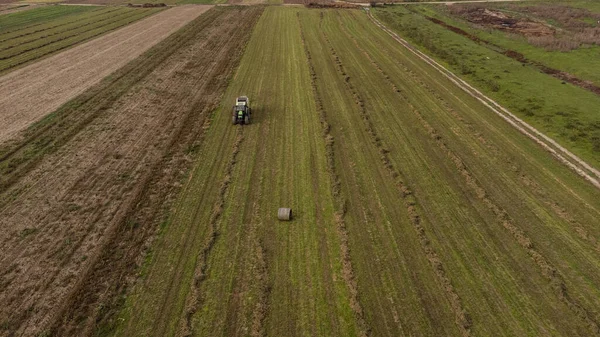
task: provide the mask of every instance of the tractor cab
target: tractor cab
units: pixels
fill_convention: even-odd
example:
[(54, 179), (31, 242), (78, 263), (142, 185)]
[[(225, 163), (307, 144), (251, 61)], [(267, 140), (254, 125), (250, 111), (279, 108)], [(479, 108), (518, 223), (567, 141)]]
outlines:
[(236, 102), (233, 108), (233, 113), (232, 120), (233, 124), (249, 124), (250, 122), (251, 109), (249, 105), (249, 98), (245, 96), (241, 96), (236, 98)]

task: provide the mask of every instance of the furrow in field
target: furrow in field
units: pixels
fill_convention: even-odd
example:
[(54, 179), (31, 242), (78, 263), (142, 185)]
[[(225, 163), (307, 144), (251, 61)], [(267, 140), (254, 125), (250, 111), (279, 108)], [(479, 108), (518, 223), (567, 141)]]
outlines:
[(39, 40), (29, 43), (22, 44), (14, 48), (6, 50), (0, 53), (0, 72), (5, 73), (22, 66), (69, 48), (77, 44), (94, 38), (150, 15), (160, 11), (159, 9), (151, 9), (146, 11), (140, 11), (137, 13), (127, 16), (121, 20), (116, 20), (92, 29), (83, 28), (84, 31), (80, 33), (69, 32), (58, 36)]
[[(38, 8), (31, 12), (26, 14), (21, 14), (19, 19), (10, 20), (7, 26), (4, 26), (0, 33), (0, 37), (10, 36), (12, 34), (16, 34), (21, 31), (34, 30), (41, 26), (53, 25), (55, 21), (62, 22), (60, 21), (73, 22), (69, 20), (72, 16), (76, 17), (75, 20), (79, 20), (83, 16), (91, 15), (95, 12), (106, 10), (105, 7), (90, 8), (78, 7), (73, 7), (69, 8), (57, 6)], [(83, 11), (85, 13), (80, 13), (79, 11)], [(116, 7), (114, 10), (118, 10)]]
[[(223, 26), (209, 25), (218, 16), (230, 18), (237, 14), (234, 9), (215, 9), (206, 19), (202, 17), (160, 46), (169, 50), (166, 57), (158, 49), (147, 55), (141, 64), (155, 67), (133, 88), (126, 89), (126, 95), (110, 104), (99, 117), (89, 124), (68, 142), (68, 146), (42, 159), (37, 167), (16, 184), (24, 191), (2, 209), (2, 227), (12, 229), (4, 231), (1, 267), (6, 291), (1, 294), (3, 303), (7, 304), (0, 312), (1, 320), (10, 326), (11, 330), (29, 334), (50, 327), (55, 331), (93, 331), (96, 317), (101, 321), (107, 313), (98, 312), (81, 327), (61, 316), (71, 317), (76, 313), (70, 308), (82, 305), (86, 310), (94, 312), (95, 296), (107, 301), (111, 300), (88, 290), (97, 290), (89, 279), (97, 269), (106, 270), (103, 264), (110, 260), (109, 256), (122, 261), (110, 266), (108, 274), (126, 276), (139, 258), (139, 252), (156, 223), (154, 219), (146, 217), (147, 224), (136, 222), (134, 209), (140, 205), (159, 210), (163, 199), (147, 200), (148, 184), (168, 172), (173, 183), (180, 179), (179, 165), (161, 164), (172, 152), (186, 123), (200, 122), (219, 98), (228, 77), (224, 70), (231, 70), (239, 54), (240, 40), (222, 38)], [(137, 232), (138, 245), (107, 252), (117, 233)], [(226, 19), (224, 26), (234, 31), (238, 24)], [(111, 96), (110, 88), (98, 96)], [(112, 256), (116, 251), (123, 252), (125, 256)], [(119, 280), (104, 274), (104, 280)], [(22, 243), (27, 241), (27, 249), (22, 249)], [(83, 297), (83, 302), (73, 302), (79, 297)], [(113, 270), (117, 265), (124, 269)]]
[[(44, 47), (63, 42), (71, 38), (77, 41), (82, 40), (83, 35), (87, 39), (93, 38), (94, 36), (102, 34), (109, 30), (114, 29), (148, 15), (148, 11), (141, 10), (136, 13), (122, 12), (115, 15), (111, 15), (99, 20), (88, 22), (70, 29), (36, 37), (30, 40), (20, 41), (12, 45), (8, 44), (0, 49), (0, 60), (20, 59), (21, 60), (10, 64), (10, 68), (15, 67), (30, 60), (24, 57), (19, 57), (32, 51), (36, 51), (36, 57), (42, 57), (46, 54), (53, 53), (69, 46), (62, 46), (57, 48), (47, 49), (46, 51), (40, 52)], [(93, 32), (93, 34), (84, 35), (89, 32)], [(108, 27), (108, 30), (102, 28)]]
[(115, 71), (208, 9), (210, 6), (182, 6), (164, 11), (156, 15), (66, 51), (0, 77), (0, 121), (4, 126), (0, 131), (0, 144), (14, 137), (32, 123), (39, 120)]
[(356, 317), (357, 323), (360, 328), (360, 336), (371, 336), (371, 330), (365, 319), (364, 310), (360, 302), (360, 298), (351, 260), (348, 234), (344, 218), (346, 214), (346, 202), (343, 197), (341, 191), (341, 183), (335, 167), (335, 156), (333, 144), (335, 140), (331, 133), (331, 127), (327, 120), (327, 116), (323, 104), (323, 100), (317, 88), (316, 79), (317, 75), (314, 68), (311, 55), (306, 43), (302, 24), (299, 20), (300, 13), (297, 13), (301, 34), (302, 42), (311, 75), (311, 85), (316, 106), (321, 121), (326, 150), (327, 167), (331, 182), (332, 195), (335, 200), (336, 212), (335, 217), (337, 232), (340, 238), (340, 250), (342, 258), (343, 272), (344, 279), (351, 295), (350, 299), (352, 308)]

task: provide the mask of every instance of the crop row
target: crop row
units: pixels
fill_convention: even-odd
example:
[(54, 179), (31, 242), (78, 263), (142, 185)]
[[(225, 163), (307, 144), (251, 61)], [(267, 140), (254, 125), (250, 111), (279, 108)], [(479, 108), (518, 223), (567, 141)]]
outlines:
[(0, 72), (2, 72), (51, 54), (103, 34), (107, 32), (126, 25), (159, 11), (161, 9), (143, 9), (129, 12), (119, 16), (117, 20), (102, 23), (98, 25), (82, 25), (74, 30), (66, 31), (51, 35), (46, 38), (41, 38), (21, 46), (0, 52)]
[(122, 10), (117, 13), (107, 13), (100, 17), (94, 17), (72, 24), (37, 32), (35, 35), (21, 38), (5, 44), (0, 49), (0, 60), (11, 58), (26, 52), (40, 47), (46, 45), (91, 31), (137, 16), (143, 16), (144, 12), (139, 12), (136, 10)]
[(88, 6), (48, 6), (46, 7), (36, 8), (21, 12), (0, 16), (0, 36), (14, 32), (23, 29), (27, 29), (42, 25), (46, 25), (49, 22), (67, 19), (72, 16), (76, 16), (88, 12), (93, 12), (100, 9)]
[(103, 7), (98, 10), (95, 10), (76, 15), (67, 16), (58, 20), (49, 20), (49, 22), (41, 23), (30, 26), (21, 27), (5, 33), (0, 34), (0, 43), (4, 44), (9, 41), (23, 37), (33, 35), (37, 33), (55, 29), (61, 27), (76, 24), (83, 21), (87, 21), (95, 18), (99, 16), (104, 16), (110, 13), (121, 10), (121, 8), (115, 7)]

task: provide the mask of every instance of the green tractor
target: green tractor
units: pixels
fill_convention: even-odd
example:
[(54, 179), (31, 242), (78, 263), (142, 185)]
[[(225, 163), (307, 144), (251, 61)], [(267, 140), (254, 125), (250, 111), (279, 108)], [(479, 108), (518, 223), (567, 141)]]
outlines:
[(233, 112), (232, 121), (234, 125), (238, 124), (245, 125), (250, 124), (251, 109), (249, 105), (249, 100), (247, 96), (241, 96), (236, 98), (236, 102), (233, 108)]

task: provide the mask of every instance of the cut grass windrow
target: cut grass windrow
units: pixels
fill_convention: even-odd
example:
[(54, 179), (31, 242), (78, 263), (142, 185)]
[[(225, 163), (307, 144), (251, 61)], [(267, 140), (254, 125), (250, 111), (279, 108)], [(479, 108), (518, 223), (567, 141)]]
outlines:
[[(361, 49), (370, 62), (385, 79), (387, 83), (398, 95), (403, 97), (403, 101), (416, 116), (419, 121), (443, 152), (447, 153), (448, 157), (454, 164), (465, 180), (467, 185), (474, 193), (477, 197), (483, 201), (501, 223), (527, 252), (538, 265), (541, 270), (543, 275), (551, 282), (559, 299), (563, 301), (578, 317), (584, 321), (597, 336), (600, 332), (600, 329), (593, 317), (585, 308), (571, 297), (568, 292), (567, 287), (559, 272), (535, 249), (531, 239), (527, 237), (523, 231), (517, 227), (507, 212), (499, 207), (489, 198), (487, 193), (467, 169), (460, 157), (450, 150), (443, 139), (433, 127), (429, 124), (412, 104), (407, 99), (391, 80), (389, 76), (356, 41), (348, 34), (346, 34), (348, 38), (353, 40), (357, 48)], [(390, 162), (387, 156), (388, 151), (382, 148), (382, 159), (385, 164)], [(439, 100), (442, 100), (437, 94), (429, 89), (431, 94)], [(368, 117), (365, 112), (367, 128), (372, 129), (368, 122)], [(427, 85), (415, 77), (414, 80), (424, 86)], [(468, 324), (464, 326), (467, 330), (470, 325), (469, 320), (464, 320)], [(393, 167), (389, 163), (388, 167), (394, 172)], [(406, 189), (408, 195), (413, 193)], [(457, 322), (462, 321), (457, 317)], [(401, 186), (403, 182), (398, 182)], [(444, 107), (448, 108), (447, 103)]]
[(530, 238), (519, 228), (516, 225), (508, 213), (493, 202), (488, 196), (488, 194), (471, 174), (459, 156), (450, 150), (440, 135), (425, 121), (420, 113), (409, 103), (407, 103), (425, 128), (441, 149), (447, 153), (448, 157), (454, 164), (460, 173), (464, 178), (467, 185), (479, 199), (483, 201), (489, 209), (493, 212), (497, 219), (502, 225), (528, 253), (540, 268), (542, 273), (551, 283), (559, 299), (564, 302), (575, 314), (587, 324), (592, 332), (596, 335), (600, 335), (600, 327), (590, 312), (570, 296), (566, 285), (562, 277), (556, 268), (550, 264), (546, 258), (538, 252)]
[(430, 65), (460, 88), (483, 104), (488, 108), (522, 133), (538, 144), (551, 154), (558, 160), (588, 181), (596, 187), (600, 189), (600, 171), (567, 149), (551, 138), (542, 133), (484, 94), (460, 78), (437, 62), (433, 59), (410, 44), (404, 39), (383, 24), (369, 12), (368, 16), (375, 24), (403, 46), (422, 60)]
[[(347, 286), (351, 295), (350, 299), (352, 308), (356, 317), (357, 323), (360, 328), (360, 336), (371, 336), (371, 330), (366, 321), (364, 315), (364, 310), (360, 302), (360, 298), (351, 260), (348, 233), (344, 219), (347, 209), (347, 203), (341, 192), (341, 184), (339, 176), (336, 172), (334, 147), (333, 146), (335, 140), (331, 132), (331, 127), (327, 120), (327, 116), (323, 105), (322, 98), (317, 89), (316, 84), (316, 79), (317, 75), (313, 66), (310, 52), (307, 46), (302, 25), (298, 19), (300, 29), (302, 42), (311, 76), (311, 85), (317, 111), (321, 120), (322, 130), (326, 148), (327, 168), (330, 177), (332, 189), (332, 195), (335, 200), (336, 210), (334, 215), (336, 224), (337, 232), (340, 238), (340, 249), (343, 262), (343, 276)], [(297, 12), (297, 20), (300, 14)]]
[(206, 279), (206, 272), (209, 255), (219, 234), (219, 222), (224, 210), (226, 199), (226, 194), (232, 179), (232, 175), (236, 162), (237, 156), (244, 138), (242, 128), (236, 129), (236, 136), (229, 162), (226, 167), (224, 179), (221, 183), (217, 196), (217, 200), (213, 206), (209, 222), (209, 228), (206, 237), (206, 241), (196, 258), (195, 266), (189, 294), (186, 299), (186, 303), (184, 311), (184, 319), (182, 323), (180, 335), (187, 337), (193, 336), (194, 332), (192, 324), (192, 318), (202, 304), (202, 295), (200, 292), (200, 284)]
[[(54, 29), (55, 27), (38, 31), (35, 33), (41, 33), (28, 39), (22, 38), (12, 43), (6, 43), (6, 41), (2, 41), (2, 46), (0, 49), (0, 60), (5, 60), (25, 53), (34, 49), (42, 47), (81, 34), (121, 21), (124, 18), (131, 18), (135, 16), (131, 10), (127, 11), (122, 10), (115, 14), (114, 11), (101, 14), (88, 19), (80, 19), (74, 27), (63, 27), (63, 29)], [(135, 14), (141, 14), (145, 11), (140, 11)], [(56, 39), (52, 37), (59, 35)], [(39, 41), (41, 43), (35, 43)], [(31, 34), (26, 34), (26, 36)]]
[(23, 43), (0, 52), (0, 73), (10, 70), (46, 56), (53, 54), (71, 47), (76, 44), (89, 40), (153, 14), (160, 12), (163, 9), (149, 9), (128, 11), (123, 14), (101, 20), (99, 25), (95, 25), (95, 23), (87, 24), (77, 28), (42, 37), (33, 41)]
[[(347, 75), (342, 62), (331, 44), (325, 35), (327, 41), (330, 47), (331, 52), (336, 61), (339, 71), (342, 76), (346, 76), (346, 82), (348, 89), (354, 97), (367, 131), (373, 143), (379, 151), (381, 162), (397, 185), (400, 194), (409, 216), (419, 238), (423, 251), (430, 263), (440, 283), (447, 293), (447, 297), (451, 304), (455, 315), (456, 323), (464, 337), (470, 336), (470, 330), (472, 323), (469, 315), (464, 308), (459, 297), (446, 273), (441, 260), (431, 245), (424, 228), (421, 223), (422, 219), (419, 208), (411, 190), (404, 184), (401, 172), (395, 168), (389, 157), (389, 151), (384, 144), (382, 139), (377, 133), (373, 124), (370, 120), (364, 101), (360, 96), (353, 84), (353, 80)], [(398, 88), (390, 82), (388, 77), (370, 56), (346, 30), (341, 23), (341, 31), (345, 34), (347, 38), (353, 42), (357, 49), (362, 52), (370, 63), (375, 66), (380, 73), (385, 77), (389, 84), (393, 85), (394, 91), (399, 92)]]
[[(50, 23), (41, 23), (28, 27), (24, 27), (11, 31), (0, 34), (0, 43), (5, 43), (5, 42), (24, 37), (51, 30), (65, 26), (82, 22), (112, 13), (116, 11), (123, 11), (116, 7), (105, 8), (101, 7), (101, 8), (87, 12), (83, 15), (75, 16), (75, 19), (62, 22), (55, 23), (51, 20)], [(3, 51), (5, 48), (2, 48)]]

